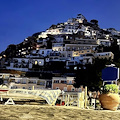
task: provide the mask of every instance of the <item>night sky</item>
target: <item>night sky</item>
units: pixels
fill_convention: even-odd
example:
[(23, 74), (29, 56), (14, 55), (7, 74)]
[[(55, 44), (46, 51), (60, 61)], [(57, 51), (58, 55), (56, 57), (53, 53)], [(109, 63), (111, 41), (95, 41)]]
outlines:
[(120, 30), (120, 0), (0, 0), (0, 52), (4, 51), (10, 43), (11, 44), (18, 44), (24, 40), (27, 37), (37, 32), (44, 31), (48, 28), (53, 24), (57, 24), (58, 23), (67, 21), (68, 18), (75, 18), (77, 14), (83, 14), (89, 22), (92, 19), (97, 19), (99, 22), (99, 26), (102, 28), (115, 28), (116, 30)]

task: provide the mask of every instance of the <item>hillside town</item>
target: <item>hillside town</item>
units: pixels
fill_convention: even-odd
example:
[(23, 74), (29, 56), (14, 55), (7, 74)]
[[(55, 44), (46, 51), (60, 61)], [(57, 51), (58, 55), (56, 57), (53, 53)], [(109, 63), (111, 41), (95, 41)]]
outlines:
[(101, 59), (101, 60), (105, 59), (110, 61), (114, 61), (116, 52), (114, 52), (110, 49), (112, 45), (116, 45), (119, 51), (120, 39), (120, 31), (118, 31), (113, 28), (101, 29), (98, 24), (98, 20), (93, 19), (89, 23), (87, 20), (82, 14), (78, 14), (75, 18), (69, 18), (66, 22), (55, 25), (54, 24), (44, 31), (36, 33), (24, 39), (22, 43), (15, 45), (13, 44), (9, 45), (5, 51), (1, 52), (0, 57), (0, 66), (1, 70), (0, 75), (0, 84), (6, 84), (10, 86), (10, 88), (20, 89), (27, 89), (31, 90), (34, 85), (34, 89), (58, 89), (66, 91), (82, 91), (83, 87), (82, 83), (79, 88), (75, 88), (74, 86), (76, 74), (76, 70), (78, 69), (77, 65), (82, 65), (85, 70), (87, 65), (92, 65), (95, 63), (95, 59)]

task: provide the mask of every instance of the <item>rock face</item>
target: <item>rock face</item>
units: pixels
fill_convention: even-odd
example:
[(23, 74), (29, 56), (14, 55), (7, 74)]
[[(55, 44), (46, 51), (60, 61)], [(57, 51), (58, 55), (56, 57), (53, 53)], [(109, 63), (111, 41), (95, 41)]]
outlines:
[(104, 109), (113, 110), (117, 110), (119, 103), (119, 99), (120, 101), (119, 96), (118, 94), (108, 93), (110, 94), (101, 94), (99, 98), (101, 104)]

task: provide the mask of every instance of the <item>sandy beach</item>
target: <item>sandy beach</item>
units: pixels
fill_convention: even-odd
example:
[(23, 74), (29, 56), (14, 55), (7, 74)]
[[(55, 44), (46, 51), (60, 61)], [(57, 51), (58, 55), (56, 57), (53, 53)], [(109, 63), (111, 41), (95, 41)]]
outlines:
[(0, 105), (0, 120), (50, 120), (48, 119), (53, 120), (120, 120), (120, 112), (119, 110), (115, 111), (103, 110), (95, 110), (85, 109), (81, 109), (77, 107), (73, 107), (59, 106), (49, 106), (31, 105)]

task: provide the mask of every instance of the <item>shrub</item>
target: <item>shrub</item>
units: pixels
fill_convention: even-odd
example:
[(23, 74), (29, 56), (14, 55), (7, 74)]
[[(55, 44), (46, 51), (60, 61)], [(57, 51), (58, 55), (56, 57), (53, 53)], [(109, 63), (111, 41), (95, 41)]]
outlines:
[(103, 93), (118, 93), (119, 89), (118, 91), (118, 86), (115, 84), (108, 84), (104, 86)]

